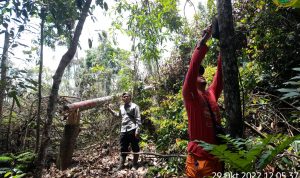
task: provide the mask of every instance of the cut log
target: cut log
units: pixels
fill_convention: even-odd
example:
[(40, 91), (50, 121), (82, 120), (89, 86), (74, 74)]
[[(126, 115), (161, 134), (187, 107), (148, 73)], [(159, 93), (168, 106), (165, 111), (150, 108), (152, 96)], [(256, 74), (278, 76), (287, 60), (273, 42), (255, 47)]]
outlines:
[(115, 96), (107, 96), (99, 98), (92, 99), (83, 101), (77, 102), (70, 104), (64, 106), (64, 111), (66, 111), (71, 112), (76, 110), (79, 109), (79, 111), (82, 111), (90, 109), (95, 107), (100, 106), (112, 100), (116, 97), (120, 96), (119, 94)]

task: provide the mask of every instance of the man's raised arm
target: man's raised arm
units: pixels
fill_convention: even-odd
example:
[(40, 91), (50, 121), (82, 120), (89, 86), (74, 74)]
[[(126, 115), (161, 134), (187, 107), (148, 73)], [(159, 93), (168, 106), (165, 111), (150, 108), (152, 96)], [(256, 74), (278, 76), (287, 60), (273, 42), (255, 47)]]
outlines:
[(210, 90), (214, 95), (217, 101), (220, 96), (222, 92), (223, 88), (223, 84), (222, 67), (222, 61), (221, 54), (219, 54), (218, 59), (218, 63), (217, 70), (212, 83), (209, 87), (208, 90)]
[(199, 71), (200, 65), (205, 56), (206, 52), (208, 51), (208, 47), (206, 46), (206, 42), (209, 38), (211, 35), (211, 27), (208, 27), (205, 31), (203, 36), (200, 42), (198, 43), (193, 52), (189, 67), (188, 72), (187, 72), (183, 87), (183, 96), (186, 97), (190, 96), (191, 92), (196, 92), (197, 90), (196, 82)]

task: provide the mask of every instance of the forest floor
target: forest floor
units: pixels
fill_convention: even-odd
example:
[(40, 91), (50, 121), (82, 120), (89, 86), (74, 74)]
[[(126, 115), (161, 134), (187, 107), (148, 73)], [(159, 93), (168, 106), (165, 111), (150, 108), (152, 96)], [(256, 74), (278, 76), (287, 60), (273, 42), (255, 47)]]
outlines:
[[(67, 170), (61, 171), (57, 169), (54, 163), (48, 169), (44, 169), (42, 178), (136, 178), (153, 177), (153, 176), (146, 176), (149, 166), (153, 166), (158, 167), (163, 166), (164, 162), (163, 160), (152, 157), (146, 157), (145, 155), (141, 155), (139, 159), (139, 165), (138, 169), (134, 169), (130, 166), (132, 162), (133, 155), (128, 155), (127, 158), (124, 169), (120, 170), (117, 169), (119, 161), (119, 150), (117, 146), (109, 147), (104, 146), (99, 144), (95, 144), (88, 147), (75, 151), (73, 158), (72, 165)], [(175, 175), (169, 177), (183, 177)], [(154, 177), (163, 177), (163, 176), (158, 175)]]

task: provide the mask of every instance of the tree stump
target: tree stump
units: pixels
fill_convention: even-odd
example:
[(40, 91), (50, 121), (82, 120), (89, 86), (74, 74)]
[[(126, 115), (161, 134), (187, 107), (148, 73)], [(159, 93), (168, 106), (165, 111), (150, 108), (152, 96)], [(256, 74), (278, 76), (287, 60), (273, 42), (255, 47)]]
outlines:
[(57, 166), (60, 170), (64, 170), (66, 169), (70, 166), (72, 159), (72, 157), (74, 150), (76, 142), (76, 140), (78, 136), (80, 128), (79, 126), (80, 118), (80, 114), (79, 110), (75, 110), (75, 111), (70, 112), (68, 116), (67, 122), (64, 128), (64, 132), (62, 142), (61, 140), (59, 155), (57, 161)]

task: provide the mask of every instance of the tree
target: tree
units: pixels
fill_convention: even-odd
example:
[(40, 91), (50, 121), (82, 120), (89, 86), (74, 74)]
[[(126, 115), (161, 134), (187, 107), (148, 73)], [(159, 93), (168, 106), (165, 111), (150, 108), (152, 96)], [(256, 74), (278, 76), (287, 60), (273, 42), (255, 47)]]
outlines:
[[(0, 121), (2, 120), (3, 112), (3, 103), (5, 96), (6, 98), (7, 70), (8, 66), (7, 65), (9, 49), (10, 47), (14, 48), (14, 47), (18, 46), (18, 42), (13, 41), (19, 37), (21, 32), (24, 31), (24, 26), (28, 20), (28, 14), (33, 14), (35, 13), (35, 9), (33, 5), (35, 3), (25, 0), (27, 1), (22, 2), (22, 4), (18, 1), (14, 1), (11, 5), (11, 1), (0, 2), (0, 23), (4, 28), (2, 31), (0, 26), (0, 34), (4, 33), (4, 39), (3, 52), (1, 56), (1, 71), (0, 94)], [(19, 26), (16, 30), (14, 26)]]
[(232, 13), (232, 5), (230, 0), (218, 0), (217, 3), (218, 16), (218, 20), (220, 35), (220, 47), (222, 59), (222, 67), (224, 86), (224, 100), (226, 112), (226, 116), (228, 123), (229, 132), (232, 137), (243, 137), (243, 122), (241, 110), (240, 93), (239, 86), (238, 73), (237, 60), (235, 52), (235, 44), (231, 42), (235, 41), (234, 37), (234, 33)]
[(41, 48), (40, 51), (39, 73), (38, 82), (38, 101), (37, 118), (36, 136), (36, 145), (35, 152), (37, 153), (39, 148), (40, 138), (40, 129), (41, 111), (42, 93), (42, 82), (43, 64), (43, 53), (44, 35), (44, 26), (46, 15), (46, 10), (43, 6), (41, 9), (40, 15), (41, 21), (41, 30), (40, 47)]
[[(82, 73), (83, 71), (79, 71), (79, 76), (76, 80), (81, 82), (80, 86), (80, 90), (83, 91), (84, 88), (91, 92), (94, 88), (94, 90), (98, 90), (97, 96), (83, 96), (86, 97), (94, 97), (105, 96), (109, 95), (117, 90), (123, 90), (124, 88), (120, 89), (118, 86), (114, 87), (114, 83), (118, 84), (127, 73), (123, 75), (120, 73), (127, 69), (130, 70), (132, 64), (129, 58), (130, 52), (127, 51), (114, 46), (109, 40), (105, 32), (102, 32), (102, 36), (101, 44), (96, 48), (91, 49), (87, 51), (87, 55), (85, 59), (85, 65), (83, 70), (89, 73), (82, 77)], [(100, 93), (99, 94), (99, 90), (104, 92)], [(127, 85), (131, 85), (130, 81)], [(119, 74), (120, 78), (117, 77)], [(131, 76), (125, 76), (130, 77)]]
[(58, 92), (61, 81), (64, 71), (67, 66), (71, 61), (75, 55), (79, 40), (83, 27), (85, 21), (89, 11), (91, 4), (91, 0), (87, 0), (84, 5), (82, 9), (81, 14), (77, 23), (73, 37), (71, 41), (70, 46), (65, 54), (63, 55), (58, 67), (53, 78), (53, 83), (48, 103), (47, 113), (47, 117), (46, 122), (44, 126), (44, 130), (41, 144), (40, 149), (36, 162), (37, 171), (35, 177), (41, 177), (41, 174), (46, 153), (46, 148), (48, 147), (50, 139), (49, 134), (50, 129), (54, 115), (55, 112), (55, 108), (57, 104)]
[(8, 51), (10, 43), (9, 37), (9, 33), (7, 27), (6, 28), (5, 32), (4, 44), (2, 56), (1, 65), (1, 75), (0, 92), (0, 121), (2, 120), (3, 110), (2, 112), (3, 106), (3, 102), (5, 97), (6, 85), (6, 81), (7, 65)]
[[(139, 1), (136, 3), (129, 3), (125, 0), (119, 2), (116, 10), (120, 15), (123, 10), (131, 12), (128, 19), (125, 23), (128, 28), (124, 31), (132, 38), (133, 42), (132, 51), (134, 51), (140, 60), (145, 62), (147, 68), (150, 74), (155, 74), (155, 72), (159, 73), (159, 60), (164, 49), (163, 43), (167, 41), (170, 34), (179, 30), (182, 24), (181, 19), (178, 12), (177, 6), (177, 2), (174, 0), (166, 0), (152, 1), (154, 0)], [(122, 30), (122, 26), (124, 23), (124, 18), (122, 14), (118, 19), (114, 22), (115, 28)], [(173, 38), (168, 39), (172, 40)]]

